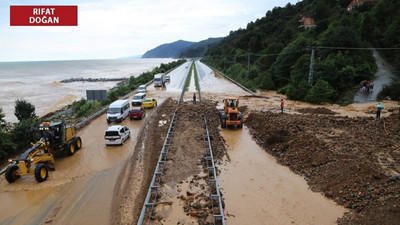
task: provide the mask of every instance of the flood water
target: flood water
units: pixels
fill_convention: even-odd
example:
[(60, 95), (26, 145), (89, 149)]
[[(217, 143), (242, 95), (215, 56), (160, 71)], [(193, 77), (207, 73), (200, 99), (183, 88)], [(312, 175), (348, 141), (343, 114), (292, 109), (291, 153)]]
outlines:
[(396, 78), (390, 70), (388, 66), (389, 65), (380, 55), (377, 51), (374, 51), (373, 54), (376, 60), (376, 62), (378, 69), (376, 73), (375, 72), (375, 77), (373, 81), (374, 85), (373, 89), (368, 92), (370, 93), (365, 93), (360, 91), (355, 94), (353, 101), (355, 103), (361, 103), (376, 102), (377, 100), (377, 96), (382, 89), (387, 85), (391, 83)]
[(336, 224), (336, 220), (343, 215), (345, 209), (337, 205), (332, 201), (326, 198), (319, 193), (315, 193), (310, 190), (305, 180), (292, 172), (286, 167), (279, 165), (273, 157), (268, 154), (263, 150), (252, 140), (248, 130), (244, 128), (241, 130), (233, 130), (223, 129), (222, 134), (228, 145), (228, 153), (231, 161), (219, 167), (221, 171), (218, 179), (221, 191), (225, 200), (225, 213), (226, 223), (230, 225), (241, 225), (245, 224), (260, 225), (270, 224), (275, 225), (303, 224), (316, 225), (331, 225)]
[[(104, 115), (90, 123), (90, 125), (77, 133), (82, 138), (83, 148), (71, 156), (56, 158), (55, 166), (56, 170), (49, 173), (49, 179), (42, 183), (37, 183), (33, 176), (25, 176), (10, 185), (1, 175), (0, 184), (0, 224), (40, 224), (43, 220), (52, 220), (47, 224), (109, 224), (112, 198), (115, 184), (123, 163), (133, 152), (137, 136), (144, 120), (130, 121), (128, 117), (121, 124), (125, 125), (131, 130), (131, 137), (121, 146), (105, 146), (104, 141), (104, 133), (108, 125)], [(151, 113), (152, 109), (146, 112)]]

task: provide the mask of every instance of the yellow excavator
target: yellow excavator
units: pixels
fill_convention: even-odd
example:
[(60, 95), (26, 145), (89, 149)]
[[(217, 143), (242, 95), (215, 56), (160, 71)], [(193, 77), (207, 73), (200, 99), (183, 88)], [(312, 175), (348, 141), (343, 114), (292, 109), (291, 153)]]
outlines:
[(27, 175), (34, 175), (36, 180), (39, 182), (45, 181), (48, 177), (48, 170), (54, 170), (54, 156), (65, 153), (69, 155), (72, 155), (82, 147), (82, 141), (80, 137), (76, 135), (74, 126), (68, 127), (65, 126), (64, 122), (43, 122), (39, 127), (42, 136), (40, 140), (35, 144), (32, 143), (32, 147), (26, 151), (17, 159), (9, 159), (10, 164), (5, 171), (6, 180), (10, 183), (12, 183), (22, 176)]
[(224, 102), (224, 110), (220, 111), (221, 128), (232, 127), (236, 126), (234, 127), (242, 128), (243, 126), (243, 114), (238, 110), (239, 106), (239, 99), (236, 97), (226, 97), (223, 102)]

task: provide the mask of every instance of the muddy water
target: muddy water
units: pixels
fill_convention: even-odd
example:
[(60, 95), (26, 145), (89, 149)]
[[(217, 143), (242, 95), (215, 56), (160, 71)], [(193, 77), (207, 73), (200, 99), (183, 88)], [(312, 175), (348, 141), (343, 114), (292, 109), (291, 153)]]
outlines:
[[(3, 175), (0, 180), (0, 199), (2, 203), (0, 206), (0, 224), (38, 224), (43, 221), (51, 221), (46, 224), (69, 224), (69, 221), (76, 221), (72, 224), (92, 224), (93, 221), (98, 221), (94, 224), (109, 224), (110, 212), (114, 186), (122, 165), (127, 158), (131, 155), (134, 148), (136, 138), (143, 121), (132, 121), (125, 119), (122, 123), (131, 129), (131, 138), (127, 140), (123, 146), (105, 146), (104, 141), (104, 132), (108, 125), (106, 122), (105, 114), (94, 121), (87, 127), (77, 134), (81, 136), (83, 143), (83, 147), (72, 156), (57, 158), (55, 165), (56, 171), (50, 172), (48, 180), (42, 183), (37, 183), (33, 176), (25, 176), (18, 180), (12, 184), (8, 184)], [(152, 112), (149, 109), (147, 113)], [(25, 218), (33, 218), (28, 220)]]
[(311, 191), (303, 178), (291, 172), (288, 168), (277, 164), (274, 158), (261, 149), (251, 138), (248, 130), (244, 128), (243, 130), (223, 130), (222, 135), (227, 142), (228, 146), (228, 151), (231, 161), (219, 167), (222, 169), (218, 179), (223, 196), (225, 200), (225, 215), (227, 224), (234, 225), (250, 224), (257, 225), (274, 224), (272, 225), (297, 224), (324, 225), (335, 224), (336, 220), (343, 215), (345, 209), (337, 205), (320, 194)]
[(373, 81), (374, 85), (374, 88), (368, 93), (364, 93), (360, 91), (356, 93), (352, 102), (359, 103), (375, 102), (378, 94), (383, 88), (386, 85), (390, 84), (395, 77), (388, 66), (389, 65), (380, 55), (377, 51), (374, 51), (373, 54), (376, 60), (376, 62), (378, 69), (376, 73), (375, 72), (375, 77)]

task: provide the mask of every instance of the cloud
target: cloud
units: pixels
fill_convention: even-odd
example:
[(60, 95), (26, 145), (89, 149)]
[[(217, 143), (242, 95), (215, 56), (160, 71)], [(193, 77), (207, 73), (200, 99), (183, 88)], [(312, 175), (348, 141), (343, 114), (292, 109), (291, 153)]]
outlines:
[[(62, 2), (56, 1), (61, 5), (78, 5), (78, 27), (9, 27), (9, 4), (0, 3), (0, 29), (0, 61), (83, 59), (114, 58), (142, 54), (148, 50), (161, 44), (175, 41), (181, 39), (191, 41), (199, 41), (211, 37), (219, 37), (228, 35), (230, 31), (245, 27), (247, 23), (265, 15), (266, 11), (271, 9), (275, 6), (285, 6), (288, 1), (266, 0), (221, 0), (217, 1), (211, 0), (196, 1), (192, 0), (155, 0), (151, 1), (141, 0), (82, 0), (74, 2), (68, 1)], [(15, 5), (32, 5), (32, 1), (22, 0), (11, 3)], [(54, 1), (38, 1), (34, 4), (53, 5)], [(298, 0), (291, 0), (292, 4)]]

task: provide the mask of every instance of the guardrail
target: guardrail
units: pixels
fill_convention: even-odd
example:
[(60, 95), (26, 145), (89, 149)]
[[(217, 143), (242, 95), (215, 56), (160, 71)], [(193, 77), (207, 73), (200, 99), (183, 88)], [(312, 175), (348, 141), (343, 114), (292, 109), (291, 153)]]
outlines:
[(216, 169), (214, 163), (213, 155), (210, 138), (207, 123), (207, 119), (203, 114), (203, 134), (205, 153), (206, 164), (208, 173), (209, 187), (210, 195), (210, 199), (212, 206), (213, 216), (215, 225), (221, 225), (219, 224), (225, 225), (225, 221), (224, 216), (222, 204), (217, 177)]
[(142, 225), (147, 216), (147, 224), (149, 224), (152, 215), (157, 201), (159, 185), (160, 185), (163, 174), (165, 167), (170, 145), (173, 137), (173, 134), (177, 117), (177, 111), (173, 115), (163, 146), (158, 161), (157, 165), (150, 184), (140, 216), (137, 224)]
[(259, 95), (249, 89), (245, 87), (241, 84), (229, 77), (221, 72), (217, 70), (211, 66), (207, 65), (208, 66), (213, 70), (217, 72), (224, 77), (234, 83), (240, 87), (244, 90), (252, 94), (253, 95)]
[[(90, 123), (92, 121), (100, 116), (107, 111), (108, 107), (109, 106), (106, 106), (104, 107), (98, 111), (90, 115), (90, 116), (75, 124), (76, 129), (80, 129), (84, 127)], [(138, 90), (136, 89), (131, 92), (125, 95), (118, 99), (126, 99), (128, 98)], [(150, 80), (150, 81), (143, 85), (146, 85), (146, 87), (152, 83), (153, 81), (154, 80)], [(167, 71), (165, 74), (169, 73), (173, 70), (177, 68), (178, 67), (176, 67)]]

